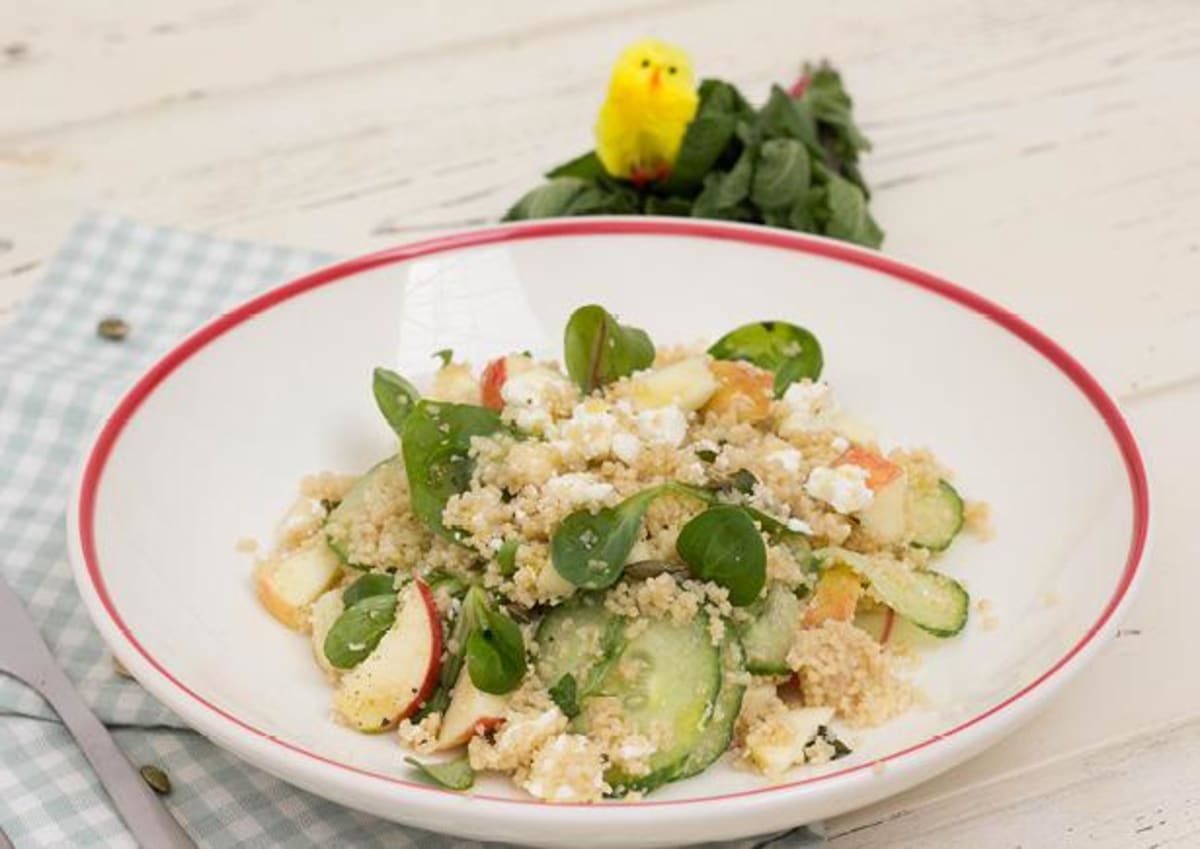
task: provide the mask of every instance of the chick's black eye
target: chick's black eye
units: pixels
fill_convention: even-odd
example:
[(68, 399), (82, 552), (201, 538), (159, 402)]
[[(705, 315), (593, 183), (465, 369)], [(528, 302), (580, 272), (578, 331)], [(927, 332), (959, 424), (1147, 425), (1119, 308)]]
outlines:
[(641, 63), (641, 67), (646, 68), (650, 67), (650, 63), (649, 59), (643, 59)]
[(669, 74), (673, 75), (677, 73), (677, 70), (676, 66), (670, 66), (668, 70)]

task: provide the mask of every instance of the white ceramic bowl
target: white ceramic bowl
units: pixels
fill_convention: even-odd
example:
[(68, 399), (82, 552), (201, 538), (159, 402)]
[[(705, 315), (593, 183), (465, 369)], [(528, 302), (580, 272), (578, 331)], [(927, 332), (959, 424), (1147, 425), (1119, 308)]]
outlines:
[[(1029, 718), (1110, 636), (1138, 578), (1149, 522), (1146, 480), (1136, 444), (1113, 403), (1081, 366), (1043, 335), (1005, 310), (919, 270), (841, 243), (760, 228), (664, 219), (576, 219), (479, 230), (352, 260), (269, 292), (200, 329), (150, 370), (114, 410), (88, 458), (68, 516), (77, 583), (97, 626), (115, 653), (143, 685), (196, 729), (253, 764), (330, 799), (402, 822), (463, 836), (546, 845), (597, 846), (665, 845), (759, 834), (828, 817), (903, 790), (978, 753)], [(319, 470), (359, 471), (394, 448), (370, 394), (370, 370), (383, 363), (415, 376), (433, 370), (429, 352), (448, 347), (478, 363), (497, 353), (525, 348), (557, 353), (565, 318), (575, 306), (599, 301), (663, 343), (713, 337), (747, 320), (773, 318), (793, 320), (815, 330), (826, 350), (826, 375), (843, 404), (899, 444), (932, 446), (956, 471), (962, 492), (991, 502), (997, 533), (992, 542), (958, 541), (943, 564), (992, 608), (992, 629), (977, 614), (962, 636), (931, 649), (916, 676), (930, 705), (860, 736), (854, 755), (769, 787), (760, 778), (724, 765), (655, 793), (645, 802), (562, 807), (536, 803), (496, 780), (464, 796), (417, 784), (392, 736), (360, 736), (329, 721), (329, 693), (303, 639), (281, 628), (255, 603), (249, 562), (234, 543), (249, 534), (265, 540), (302, 474)]]

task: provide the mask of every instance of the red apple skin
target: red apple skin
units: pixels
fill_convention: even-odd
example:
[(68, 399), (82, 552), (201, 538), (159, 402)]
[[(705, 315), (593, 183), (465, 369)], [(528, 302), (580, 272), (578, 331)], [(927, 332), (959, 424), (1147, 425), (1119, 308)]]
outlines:
[(413, 701), (399, 716), (397, 720), (402, 720), (412, 715), (433, 693), (439, 680), (444, 643), (442, 622), (431, 591), (425, 582), (415, 579), (414, 585), (419, 597), (424, 604), (431, 632), (431, 660), (425, 679)]
[(507, 366), (505, 357), (500, 357), (488, 363), (481, 376), (481, 393), (483, 406), (496, 411), (503, 410), (504, 403), (501, 393), (501, 389), (507, 378)]

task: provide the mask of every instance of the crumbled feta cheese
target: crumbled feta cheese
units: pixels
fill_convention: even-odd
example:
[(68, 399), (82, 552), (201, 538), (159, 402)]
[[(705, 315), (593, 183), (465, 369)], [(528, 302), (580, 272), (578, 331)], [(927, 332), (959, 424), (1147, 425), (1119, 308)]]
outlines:
[(555, 398), (562, 395), (566, 378), (552, 369), (536, 365), (509, 375), (500, 389), (500, 394), (513, 421), (520, 430), (536, 434), (544, 432), (553, 421), (549, 408)]
[(635, 462), (641, 451), (641, 443), (638, 437), (632, 433), (620, 432), (613, 435), (611, 442), (612, 453), (619, 459), (627, 464), (631, 464)]
[(789, 386), (780, 402), (783, 410), (779, 427), (779, 433), (784, 436), (794, 435), (830, 426), (829, 418), (836, 409), (836, 403), (827, 383), (804, 380)]
[(774, 451), (766, 455), (767, 460), (776, 464), (781, 467), (784, 471), (793, 474), (799, 472), (801, 466), (802, 456), (798, 450), (790, 448)]
[(859, 466), (847, 463), (832, 467), (819, 467), (812, 470), (805, 484), (805, 491), (812, 497), (830, 504), (838, 513), (847, 514), (864, 509), (872, 503), (874, 494), (866, 484), (870, 474), (867, 470)]
[(835, 436), (831, 441), (831, 446), (836, 452), (843, 453), (849, 449), (851, 443), (845, 437), (839, 436)]
[(612, 484), (598, 480), (594, 475), (586, 473), (570, 473), (550, 478), (543, 486), (543, 494), (548, 497), (564, 501), (573, 506), (587, 506), (602, 502), (610, 497), (616, 491)]
[(791, 531), (812, 536), (814, 532), (811, 526), (806, 522), (797, 518), (789, 518), (786, 522), (786, 527)]
[(583, 457), (589, 460), (607, 456), (613, 448), (618, 426), (617, 419), (602, 401), (591, 400), (577, 405), (574, 409), (571, 418), (561, 423), (557, 429), (557, 436), (579, 450)]
[(638, 412), (636, 419), (639, 434), (646, 442), (669, 445), (677, 448), (686, 438), (688, 427), (687, 417), (683, 410), (672, 404)]
[(604, 760), (601, 752), (586, 736), (575, 734), (560, 734), (539, 750), (534, 756), (524, 788), (536, 797), (555, 802), (587, 802), (600, 800), (610, 789), (604, 780)]

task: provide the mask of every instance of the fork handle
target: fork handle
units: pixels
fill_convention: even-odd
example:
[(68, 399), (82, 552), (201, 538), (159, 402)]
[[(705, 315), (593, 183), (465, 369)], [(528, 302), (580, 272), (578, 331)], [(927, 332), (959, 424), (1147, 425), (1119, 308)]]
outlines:
[(197, 849), (196, 845), (145, 782), (116, 744), (111, 734), (86, 705), (73, 685), (59, 667), (55, 665), (44, 669), (40, 680), (29, 682), (44, 695), (71, 733), (98, 776), (121, 816), (140, 845), (146, 849)]

